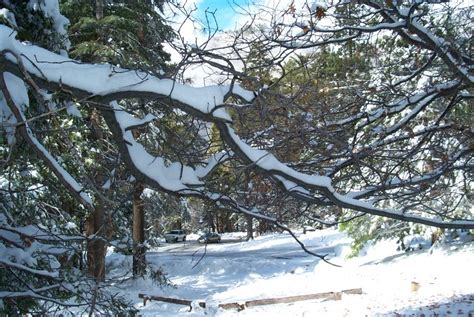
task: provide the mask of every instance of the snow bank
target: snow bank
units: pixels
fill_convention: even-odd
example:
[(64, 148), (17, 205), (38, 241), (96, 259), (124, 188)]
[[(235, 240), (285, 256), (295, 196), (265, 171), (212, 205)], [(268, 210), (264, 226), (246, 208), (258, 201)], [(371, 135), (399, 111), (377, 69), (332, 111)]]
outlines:
[[(339, 268), (327, 264), (301, 251), (289, 234), (271, 234), (258, 237), (252, 241), (216, 244), (205, 247), (191, 242), (184, 244), (170, 244), (148, 253), (147, 258), (152, 267), (162, 267), (176, 287), (157, 287), (147, 280), (134, 281), (127, 289), (127, 294), (143, 316), (165, 315), (174, 316), (259, 316), (390, 316), (412, 312), (423, 313), (427, 316), (456, 309), (465, 313), (474, 312), (474, 307), (466, 302), (469, 295), (474, 293), (474, 286), (470, 278), (471, 266), (474, 261), (474, 244), (449, 244), (426, 250), (421, 250), (408, 253), (397, 251), (394, 243), (389, 241), (379, 243), (366, 249), (366, 255), (351, 259), (344, 258), (351, 240), (344, 235), (334, 230), (322, 230), (305, 234), (296, 233), (312, 251), (324, 254), (331, 254), (331, 261), (343, 266)], [(342, 290), (362, 287), (363, 295), (343, 295), (340, 301), (322, 301), (314, 300), (284, 304), (253, 307), (242, 311), (217, 309), (217, 304), (268, 298), (290, 296)], [(138, 293), (142, 293), (207, 302), (207, 309), (196, 307), (189, 313), (189, 307), (151, 301), (144, 307), (138, 299)], [(418, 283), (418, 290), (414, 293), (412, 283)], [(233, 235), (224, 235), (227, 239)]]

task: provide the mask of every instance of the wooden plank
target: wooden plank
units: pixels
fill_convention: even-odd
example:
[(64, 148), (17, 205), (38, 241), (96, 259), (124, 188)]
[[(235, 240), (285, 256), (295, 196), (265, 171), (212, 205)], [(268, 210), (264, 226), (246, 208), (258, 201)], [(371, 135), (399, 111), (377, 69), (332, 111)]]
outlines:
[(303, 295), (285, 297), (254, 300), (245, 302), (247, 308), (248, 307), (267, 305), (285, 303), (293, 303), (293, 302), (310, 300), (319, 299), (330, 299), (337, 300), (341, 295), (336, 292), (326, 292), (322, 293)]
[(320, 299), (331, 300), (341, 300), (343, 294), (362, 294), (362, 288), (357, 288), (355, 289), (351, 289), (343, 290), (339, 292), (329, 292), (301, 295), (285, 297), (263, 299), (247, 301), (244, 304), (234, 303), (219, 304), (219, 307), (225, 309), (233, 309), (242, 310), (246, 307), (251, 307), (267, 305), (286, 303), (291, 303), (301, 301)]
[(218, 307), (224, 309), (238, 309), (236, 310), (241, 311), (245, 309), (245, 302), (244, 304), (234, 303), (227, 303), (225, 304), (219, 304)]
[[(139, 298), (143, 298), (144, 300), (144, 306), (148, 300), (152, 300), (170, 303), (181, 305), (188, 306), (192, 309), (192, 301), (190, 300), (181, 299), (165, 297), (152, 295), (142, 294), (138, 294)], [(205, 308), (207, 303), (203, 302), (198, 302), (198, 306)]]
[[(331, 300), (341, 300), (343, 294), (362, 294), (362, 288), (357, 288), (355, 289), (349, 289), (338, 292), (327, 292), (303, 295), (274, 298), (262, 299), (247, 301), (244, 303), (227, 303), (219, 304), (218, 307), (224, 309), (236, 309), (239, 311), (243, 310), (247, 307), (251, 307), (275, 304), (290, 303), (301, 301), (320, 299)], [(181, 299), (159, 296), (143, 294), (139, 294), (139, 298), (144, 298), (144, 306), (148, 300), (153, 300), (170, 303), (181, 305), (189, 306), (192, 311), (192, 301), (190, 300)], [(199, 307), (206, 308), (206, 303), (204, 302), (198, 302)]]
[(355, 294), (359, 295), (363, 293), (362, 290), (362, 288), (354, 288), (356, 289), (352, 289), (342, 290), (341, 293), (344, 294)]

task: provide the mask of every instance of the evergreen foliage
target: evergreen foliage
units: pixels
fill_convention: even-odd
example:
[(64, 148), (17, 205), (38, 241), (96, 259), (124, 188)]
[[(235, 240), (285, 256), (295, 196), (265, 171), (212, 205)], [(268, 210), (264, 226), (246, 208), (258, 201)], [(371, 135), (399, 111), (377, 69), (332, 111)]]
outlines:
[(163, 43), (173, 37), (173, 32), (160, 15), (164, 1), (103, 1), (103, 18), (97, 18), (93, 1), (83, 0), (61, 0), (62, 13), (70, 19), (71, 23), (69, 30), (69, 35), (72, 45), (69, 53), (71, 57), (79, 59), (85, 62), (107, 62), (121, 67), (144, 70), (158, 74), (164, 71), (169, 60), (169, 54), (163, 50)]
[[(150, 79), (174, 87), (169, 91), (146, 87), (139, 91), (114, 85), (114, 91), (85, 91), (79, 83), (46, 76), (41, 70), (49, 62), (4, 50), (1, 56), (0, 137), (0, 315), (53, 314), (73, 306), (87, 313), (109, 314), (136, 313), (130, 304), (110, 293), (111, 282), (104, 262), (106, 246), (112, 246), (116, 252), (143, 256), (133, 270), (134, 276), (147, 274), (158, 283), (169, 284), (161, 268), (144, 266), (146, 246), (142, 233), (131, 229), (137, 212), (148, 221), (149, 233), (157, 236), (170, 229), (208, 229), (219, 232), (246, 228), (251, 238), (256, 217), (258, 231), (284, 230), (305, 225), (337, 225), (354, 238), (354, 254), (369, 241), (396, 237), (404, 250), (406, 235), (431, 233), (423, 223), (444, 228), (472, 228), (473, 168), (472, 57), (472, 25), (465, 21), (473, 12), (448, 10), (443, 14), (431, 14), (428, 6), (419, 1), (405, 13), (410, 4), (402, 1), (399, 8), (392, 3), (363, 0), (364, 5), (340, 2), (334, 12), (320, 6), (305, 16), (298, 16), (294, 4), (270, 21), (268, 28), (253, 26), (233, 34), (234, 42), (222, 50), (184, 45), (185, 63), (208, 63), (233, 78), (229, 87), (189, 88), (175, 79), (161, 80), (173, 70), (163, 44), (174, 39), (174, 32), (160, 14), (165, 2), (149, 0), (60, 0), (62, 14), (56, 1), (1, 1), (0, 23), (14, 29), (19, 40), (48, 49), (75, 58), (64, 63), (96, 68), (98, 62), (111, 64), (105, 83), (113, 82), (117, 71), (138, 76), (136, 86)], [(128, 149), (131, 145), (161, 164), (158, 171), (150, 171), (132, 158)], [(330, 30), (319, 21), (331, 15), (338, 23)], [(118, 114), (141, 124), (122, 127)], [(8, 94), (12, 92), (23, 100), (17, 105)], [(253, 90), (253, 100), (238, 84)], [(235, 60), (243, 65), (243, 70), (233, 69)], [(153, 116), (153, 120), (141, 123), (140, 119)], [(69, 38), (64, 30), (69, 22)]]
[[(111, 294), (84, 275), (86, 266), (84, 229), (89, 212), (63, 189), (45, 165), (32, 154), (24, 141), (18, 136), (14, 142), (8, 131), (2, 131), (0, 150), (3, 156), (1, 183), (1, 198), (2, 215), (0, 229), (5, 232), (25, 228), (40, 228), (44, 234), (28, 237), (21, 234), (14, 240), (0, 240), (6, 260), (21, 262), (15, 252), (28, 254), (32, 262), (27, 262), (28, 269), (1, 270), (2, 285), (9, 286), (4, 291), (12, 291), (11, 297), (3, 299), (2, 313), (9, 315), (32, 313), (46, 314), (70, 306), (111, 314), (133, 310), (129, 304)], [(92, 1), (62, 1), (61, 8), (72, 23), (69, 39), (64, 31), (69, 21), (65, 16), (51, 16), (51, 10), (60, 10), (53, 2), (20, 1), (2, 4), (9, 14), (1, 15), (1, 22), (16, 29), (19, 39), (37, 44), (54, 51), (63, 52), (72, 44), (69, 54), (84, 60), (98, 62), (110, 62), (118, 65), (138, 68), (150, 72), (163, 73), (170, 56), (163, 51), (162, 41), (172, 36), (172, 31), (164, 22), (158, 11), (163, 4), (146, 1), (128, 2), (105, 1), (105, 18), (97, 20), (94, 16), (94, 6)], [(76, 179), (87, 179), (94, 189), (86, 192), (101, 192), (100, 196), (116, 203), (109, 205), (107, 238), (119, 250), (126, 250), (131, 244), (131, 211), (129, 175), (123, 168), (116, 148), (112, 146), (108, 132), (89, 104), (74, 100), (65, 92), (59, 92), (51, 95), (45, 94), (43, 103), (32, 100), (25, 111), (30, 118), (48, 111), (55, 115), (43, 116), (31, 122), (30, 126), (34, 133), (44, 141), (43, 145), (68, 171)], [(30, 273), (30, 269), (52, 273), (55, 278)], [(20, 295), (25, 288), (31, 288), (33, 296)], [(164, 275), (156, 281), (167, 281)], [(64, 23), (59, 28), (58, 19)], [(51, 255), (46, 250), (56, 250)]]

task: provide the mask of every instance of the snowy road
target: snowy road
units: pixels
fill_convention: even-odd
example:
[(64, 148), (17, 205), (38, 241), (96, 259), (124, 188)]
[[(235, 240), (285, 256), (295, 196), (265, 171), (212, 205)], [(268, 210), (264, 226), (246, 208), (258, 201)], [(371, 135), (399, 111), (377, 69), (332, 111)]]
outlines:
[[(133, 281), (126, 289), (126, 294), (140, 310), (140, 316), (184, 316), (188, 317), (207, 316), (227, 317), (232, 316), (293, 316), (298, 317), (321, 316), (392, 316), (436, 316), (474, 316), (474, 279), (472, 275), (472, 264), (474, 260), (474, 243), (451, 245), (410, 253), (399, 253), (394, 242), (383, 242), (367, 249), (365, 255), (351, 259), (346, 258), (350, 240), (342, 234), (333, 230), (324, 230), (298, 236), (310, 249), (321, 254), (330, 254), (331, 262), (341, 264), (340, 268), (329, 265), (303, 252), (295, 241), (287, 234), (274, 234), (258, 237), (254, 241), (244, 242), (239, 240), (204, 246), (192, 241), (176, 244), (165, 244), (147, 253), (147, 259), (151, 267), (165, 271), (174, 287), (160, 287), (153, 284), (149, 279)], [(248, 308), (240, 312), (218, 308), (218, 304), (270, 298), (292, 296), (344, 290), (362, 287), (363, 295), (343, 295), (341, 300), (313, 300)], [(196, 307), (189, 313), (189, 307), (152, 301), (145, 306), (138, 297), (138, 293), (207, 302), (207, 308)], [(117, 270), (131, 264), (128, 258), (117, 264)], [(414, 281), (420, 288), (414, 292), (411, 287)]]
[[(208, 257), (212, 257), (232, 259), (244, 258), (257, 256), (261, 258), (274, 259), (287, 259), (308, 257), (314, 260), (318, 259), (302, 250), (297, 244), (280, 247), (276, 249), (272, 248), (266, 249), (257, 249), (251, 250), (238, 248), (243, 243), (241, 240), (224, 240), (217, 244), (210, 244), (206, 246), (195, 241), (186, 241), (186, 243), (179, 243), (169, 244), (159, 247), (157, 251), (152, 251), (148, 252), (148, 257), (167, 257), (171, 255), (178, 257), (190, 258), (192, 259), (203, 256)], [(307, 245), (306, 247), (311, 251), (323, 255), (335, 256), (335, 246)], [(237, 246), (237, 248), (227, 247), (220, 247), (223, 245), (232, 245)]]

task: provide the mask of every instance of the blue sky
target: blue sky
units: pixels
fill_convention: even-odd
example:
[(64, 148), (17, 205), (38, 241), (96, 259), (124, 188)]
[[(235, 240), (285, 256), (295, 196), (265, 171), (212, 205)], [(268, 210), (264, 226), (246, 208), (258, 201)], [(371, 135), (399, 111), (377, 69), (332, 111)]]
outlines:
[[(219, 26), (219, 29), (232, 29), (233, 27), (234, 19), (236, 15), (234, 9), (238, 9), (237, 5), (240, 5), (244, 7), (249, 3), (255, 1), (247, 0), (203, 0), (198, 2), (197, 6), (201, 17), (204, 18), (204, 13), (206, 9), (212, 12), (216, 11), (215, 16)], [(211, 15), (209, 18), (212, 19)], [(211, 25), (214, 27), (216, 25)]]

